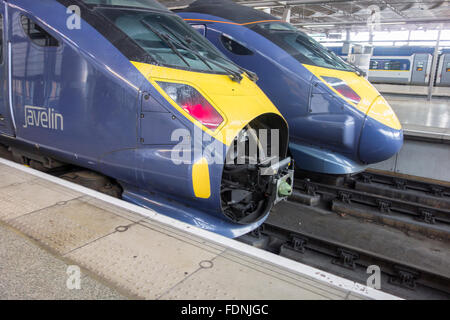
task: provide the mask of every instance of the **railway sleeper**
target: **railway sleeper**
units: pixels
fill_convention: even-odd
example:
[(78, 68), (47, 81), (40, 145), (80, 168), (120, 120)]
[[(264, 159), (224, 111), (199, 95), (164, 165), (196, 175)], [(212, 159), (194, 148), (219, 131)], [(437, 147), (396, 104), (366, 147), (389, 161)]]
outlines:
[(300, 253), (305, 253), (307, 242), (308, 244), (308, 239), (304, 237), (299, 236), (294, 234), (291, 235), (291, 241), (290, 239), (289, 245), (291, 248), (293, 250)]
[(450, 240), (450, 230), (447, 225), (438, 224), (440, 225), (430, 223), (429, 221), (435, 221), (433, 217), (429, 216), (430, 212), (426, 213), (424, 219), (428, 219), (428, 221), (424, 221), (418, 214), (415, 219), (411, 219), (402, 215), (390, 213), (386, 213), (372, 207), (358, 203), (346, 204), (339, 200), (332, 200), (331, 210), (341, 215), (348, 215), (386, 225), (405, 231), (410, 231), (419, 233), (429, 237), (446, 240)]
[[(450, 209), (450, 198), (443, 196), (443, 189), (440, 189), (442, 191), (440, 193), (436, 191), (431, 194), (414, 190), (400, 189), (394, 188), (387, 186), (375, 183), (369, 183), (358, 181), (354, 182), (354, 188), (355, 190), (373, 194), (405, 201), (412, 202), (436, 208), (445, 209)], [(439, 189), (437, 186), (436, 189)]]
[(310, 206), (316, 206), (320, 203), (320, 199), (321, 199), (319, 195), (311, 195), (301, 192), (298, 190), (294, 190), (292, 196), (291, 194), (290, 200), (304, 204)]
[(340, 191), (338, 193), (338, 198), (344, 203), (350, 204), (351, 202), (351, 198), (352, 194), (350, 192)]
[(376, 199), (376, 203), (380, 212), (385, 213), (389, 213), (391, 212), (391, 208), (392, 204), (391, 202), (386, 200)]
[[(367, 267), (371, 265), (378, 265), (382, 273), (382, 278), (392, 287), (389, 291), (395, 294), (403, 292), (406, 297), (412, 298), (430, 290), (445, 298), (450, 294), (449, 287), (449, 283), (450, 279), (443, 275), (434, 274), (426, 270), (419, 270), (413, 267), (401, 265), (400, 262), (391, 260), (387, 257), (377, 255), (373, 255), (369, 252), (361, 248), (353, 248), (347, 247), (329, 240), (317, 238), (311, 235), (299, 233), (294, 233), (290, 231), (271, 224), (266, 224), (262, 234), (271, 238), (270, 243), (279, 245), (278, 255), (291, 259), (305, 263), (312, 263), (326, 271), (343, 273), (352, 280), (362, 283), (367, 280)], [(344, 268), (338, 271), (334, 268), (330, 268), (329, 264), (337, 266), (337, 268)], [(271, 252), (277, 253), (273, 245)]]
[(338, 256), (337, 257), (332, 259), (332, 263), (351, 270), (355, 270), (356, 266), (356, 262), (359, 258), (359, 254), (353, 251), (343, 248), (338, 248), (337, 251)]
[(396, 265), (392, 267), (395, 274), (395, 275), (389, 277), (389, 283), (406, 288), (413, 290), (415, 289), (417, 285), (417, 281), (419, 280), (420, 276), (420, 272), (417, 271), (413, 269), (402, 266)]
[[(308, 182), (313, 184), (317, 190), (316, 192), (320, 195), (322, 201), (333, 201), (337, 199), (346, 204), (358, 203), (366, 206), (378, 208), (379, 211), (385, 214), (390, 214), (393, 212), (411, 216), (415, 218), (422, 216), (422, 211), (424, 210), (432, 212), (435, 220), (448, 224), (450, 224), (450, 210), (443, 208), (438, 208), (424, 204), (414, 203), (393, 197), (388, 197), (367, 192), (363, 192), (343, 187), (338, 187), (310, 182)], [(434, 220), (425, 216), (427, 223)]]
[(379, 185), (387, 188), (411, 191), (416, 191), (425, 194), (430, 194), (437, 197), (450, 197), (450, 187), (445, 185), (430, 181), (431, 182), (426, 181), (416, 180), (406, 178), (402, 178), (390, 175), (385, 175), (378, 173), (368, 172), (364, 172), (357, 175), (350, 177), (353, 181), (365, 184), (370, 184)]
[(421, 210), (420, 212), (420, 216), (417, 218), (420, 220), (430, 224), (434, 224), (436, 223), (435, 218), (435, 216), (433, 212), (428, 210)]

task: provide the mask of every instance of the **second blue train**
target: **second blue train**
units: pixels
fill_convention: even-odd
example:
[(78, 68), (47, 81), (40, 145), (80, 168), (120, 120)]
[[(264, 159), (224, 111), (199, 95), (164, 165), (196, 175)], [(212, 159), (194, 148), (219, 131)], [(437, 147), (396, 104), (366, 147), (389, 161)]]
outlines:
[(215, 45), (218, 49), (237, 64), (257, 74), (259, 78), (258, 84), (286, 118), (290, 128), (290, 151), (296, 162), (298, 168), (308, 171), (330, 174), (349, 174), (363, 171), (368, 165), (388, 159), (399, 151), (403, 142), (403, 133), (397, 117), (387, 102), (379, 93), (362, 75), (360, 71), (293, 26), (261, 11), (236, 4), (228, 0), (199, 0), (177, 13)]

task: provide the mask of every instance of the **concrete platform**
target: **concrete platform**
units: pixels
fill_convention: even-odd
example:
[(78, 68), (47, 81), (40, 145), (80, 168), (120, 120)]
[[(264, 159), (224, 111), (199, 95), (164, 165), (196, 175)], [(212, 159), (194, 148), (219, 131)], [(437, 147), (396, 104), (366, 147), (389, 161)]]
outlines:
[(396, 113), (403, 127), (405, 136), (411, 136), (450, 141), (450, 98), (435, 98), (429, 101), (424, 97), (385, 95), (384, 96)]
[(0, 222), (0, 300), (19, 299), (60, 299), (64, 300), (93, 299), (107, 300), (126, 299), (127, 297), (87, 273), (82, 274), (80, 280), (81, 288), (72, 287), (68, 288), (66, 283), (68, 279), (67, 271), (71, 271), (70, 264), (53, 255), (22, 234)]
[[(419, 96), (428, 96), (428, 86), (412, 85), (393, 84), (389, 84), (373, 83), (373, 84), (381, 94), (387, 94), (408, 95)], [(432, 93), (433, 97), (450, 97), (450, 87), (433, 87)]]
[[(322, 271), (185, 224), (154, 212), (5, 160), (0, 158), (0, 222), (35, 241), (26, 244), (41, 255), (30, 254), (24, 259), (20, 248), (11, 244), (11, 238), (5, 228), (0, 228), (0, 251), (15, 272), (2, 272), (0, 279), (0, 288), (7, 287), (18, 293), (2, 297), (40, 298), (42, 294), (26, 295), (24, 291), (38, 279), (45, 284), (48, 298), (77, 298), (67, 293), (66, 279), (56, 281), (66, 270), (68, 264), (81, 267), (83, 277), (80, 288), (98, 287), (91, 293), (80, 297), (109, 298), (129, 297), (147, 299), (396, 299), (396, 297)], [(27, 267), (42, 260), (39, 275), (25, 275)], [(20, 281), (12, 281), (20, 275), (24, 275)], [(45, 252), (39, 251), (37, 245), (44, 247)]]
[(388, 160), (378, 163), (370, 165), (371, 168), (384, 171), (388, 171), (410, 176), (421, 177), (434, 180), (441, 182), (450, 182), (450, 140), (450, 98), (434, 98), (429, 102), (425, 97), (415, 96), (406, 96), (385, 94), (384, 96), (395, 111), (403, 127), (405, 140), (402, 148), (398, 154)]

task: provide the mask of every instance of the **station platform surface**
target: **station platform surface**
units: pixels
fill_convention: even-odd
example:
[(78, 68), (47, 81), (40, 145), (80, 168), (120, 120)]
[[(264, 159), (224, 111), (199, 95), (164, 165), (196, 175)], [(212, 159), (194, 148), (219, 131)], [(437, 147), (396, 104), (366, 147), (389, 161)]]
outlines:
[[(415, 85), (393, 84), (389, 84), (373, 83), (373, 84), (381, 94), (387, 94), (408, 95), (419, 96), (428, 96), (428, 86)], [(433, 97), (450, 97), (450, 87), (433, 87), (432, 92)]]
[(67, 271), (70, 270), (70, 264), (53, 255), (41, 247), (29, 238), (0, 222), (0, 300), (13, 299), (17, 300), (34, 299), (46, 300), (51, 299), (91, 300), (96, 299), (107, 300), (126, 299), (127, 297), (93, 277), (84, 273), (80, 279), (82, 285), (79, 290), (75, 288), (69, 289), (66, 284), (68, 278)]
[[(279, 256), (180, 222), (154, 212), (0, 158), (0, 267), (0, 290), (2, 299), (17, 298), (54, 298), (63, 299), (88, 298), (111, 299), (133, 298), (148, 299), (396, 299), (396, 297)], [(78, 293), (68, 292), (66, 272), (68, 265), (80, 266), (83, 275)]]
[(426, 97), (410, 96), (399, 96), (386, 94), (385, 97), (397, 115), (403, 127), (405, 136), (415, 136), (439, 140), (450, 141), (450, 98), (434, 98), (429, 102)]

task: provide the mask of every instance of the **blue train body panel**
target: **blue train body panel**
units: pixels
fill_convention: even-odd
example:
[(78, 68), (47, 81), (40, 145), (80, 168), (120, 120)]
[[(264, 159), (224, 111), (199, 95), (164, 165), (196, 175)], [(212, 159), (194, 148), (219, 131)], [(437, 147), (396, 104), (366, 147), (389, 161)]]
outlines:
[(360, 140), (359, 152), (359, 156), (362, 161), (369, 162), (380, 162), (399, 152), (403, 144), (403, 130), (396, 130), (383, 125), (368, 117), (365, 121)]
[[(387, 46), (375, 46), (373, 52), (373, 56), (410, 56), (416, 53), (426, 53), (433, 54), (434, 48), (429, 47), (417, 46), (401, 46), (397, 47)], [(339, 55), (343, 55), (342, 51), (342, 47), (338, 47), (332, 46), (327, 48)]]

